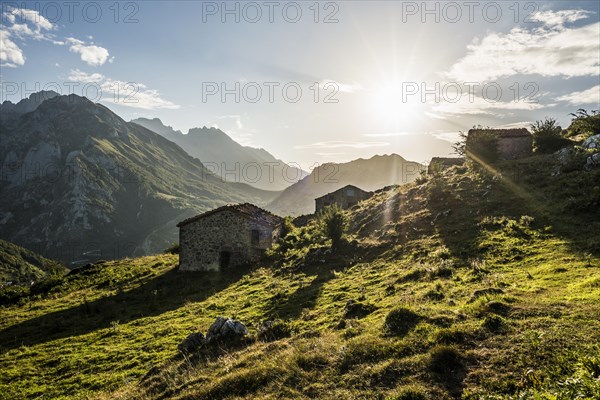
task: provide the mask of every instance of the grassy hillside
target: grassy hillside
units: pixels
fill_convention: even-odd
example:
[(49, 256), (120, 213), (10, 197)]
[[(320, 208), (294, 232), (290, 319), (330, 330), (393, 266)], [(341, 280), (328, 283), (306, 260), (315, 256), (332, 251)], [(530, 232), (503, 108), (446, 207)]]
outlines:
[(16, 245), (0, 239), (0, 285), (9, 280), (14, 284), (25, 283), (29, 284), (32, 281), (36, 281), (47, 276), (48, 274), (65, 272), (65, 268), (57, 262), (47, 259), (33, 252)]
[[(348, 240), (334, 252), (313, 225), (294, 229), (260, 266), (227, 274), (205, 273), (177, 273), (177, 255), (164, 255), (101, 263), (49, 285), (44, 293), (25, 299), (23, 305), (2, 308), (0, 323), (0, 398), (237, 399), (316, 398), (335, 399), (509, 399), (591, 399), (600, 396), (600, 222), (600, 171), (577, 170), (553, 176), (555, 156), (544, 156), (500, 165), (497, 170), (457, 166), (439, 175), (379, 193), (348, 212), (350, 222)], [(188, 359), (178, 355), (176, 347), (190, 332), (204, 331), (220, 315), (238, 318), (250, 328), (251, 340), (241, 347), (204, 349)], [(271, 337), (258, 339), (258, 328), (265, 320), (276, 320), (279, 328)]]

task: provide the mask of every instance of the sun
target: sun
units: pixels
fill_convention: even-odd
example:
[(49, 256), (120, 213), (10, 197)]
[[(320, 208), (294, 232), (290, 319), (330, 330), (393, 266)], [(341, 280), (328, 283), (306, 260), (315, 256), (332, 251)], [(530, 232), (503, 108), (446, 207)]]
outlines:
[(422, 112), (422, 107), (419, 94), (410, 94), (411, 92), (406, 90), (406, 87), (400, 83), (389, 83), (381, 86), (373, 90), (370, 101), (371, 113), (377, 122), (391, 128), (406, 125), (411, 125)]

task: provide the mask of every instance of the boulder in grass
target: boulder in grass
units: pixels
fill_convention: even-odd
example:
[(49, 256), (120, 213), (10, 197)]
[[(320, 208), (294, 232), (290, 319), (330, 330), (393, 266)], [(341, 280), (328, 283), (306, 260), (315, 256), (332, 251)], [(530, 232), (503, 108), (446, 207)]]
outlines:
[(185, 338), (178, 346), (178, 349), (182, 354), (187, 355), (191, 354), (198, 350), (201, 346), (205, 344), (205, 336), (201, 333), (192, 333)]
[(206, 340), (208, 343), (217, 342), (236, 342), (241, 340), (249, 333), (245, 325), (239, 321), (231, 318), (218, 317), (214, 323), (209, 328), (206, 335)]
[(600, 134), (596, 135), (594, 135), (586, 139), (581, 145), (584, 149), (600, 149)]
[(599, 167), (600, 165), (600, 153), (596, 153), (588, 157), (586, 163), (586, 168), (590, 169), (592, 168)]

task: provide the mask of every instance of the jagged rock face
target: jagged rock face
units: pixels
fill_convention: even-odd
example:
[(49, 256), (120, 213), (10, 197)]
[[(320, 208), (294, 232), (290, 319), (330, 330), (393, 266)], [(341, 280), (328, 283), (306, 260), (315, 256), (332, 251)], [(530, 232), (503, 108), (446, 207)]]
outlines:
[(22, 100), (15, 104), (7, 100), (0, 105), (0, 121), (6, 125), (18, 119), (23, 114), (34, 111), (41, 104), (45, 101), (60, 95), (53, 91), (39, 91), (41, 92), (34, 93), (28, 98)]
[[(249, 187), (230, 185), (213, 176), (199, 161), (192, 158), (177, 145), (138, 125), (127, 123), (107, 108), (75, 95), (53, 97), (44, 101), (35, 109), (11, 119), (1, 119), (0, 156), (0, 237), (52, 258), (76, 265), (96, 259), (111, 259), (159, 251), (177, 239), (176, 223), (185, 218), (229, 202), (260, 201), (260, 192)], [(0, 115), (15, 108), (5, 103), (0, 108)]]

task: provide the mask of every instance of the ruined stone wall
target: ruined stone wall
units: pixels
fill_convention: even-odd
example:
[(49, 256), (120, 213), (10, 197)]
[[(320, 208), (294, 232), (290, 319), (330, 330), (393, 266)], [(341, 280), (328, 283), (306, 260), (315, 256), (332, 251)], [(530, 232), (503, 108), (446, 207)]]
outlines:
[[(269, 248), (278, 234), (279, 230), (262, 224), (258, 224), (231, 211), (228, 210), (210, 215), (180, 227), (180, 271), (219, 271), (224, 257), (229, 259), (227, 268), (234, 268), (246, 262), (257, 260), (265, 249)], [(258, 230), (258, 242), (253, 242), (252, 230)], [(222, 253), (227, 252), (228, 256)]]
[(524, 136), (522, 137), (513, 137), (499, 138), (497, 146), (498, 146), (498, 154), (500, 159), (511, 160), (523, 158), (531, 156), (533, 144), (533, 140), (531, 136)]

